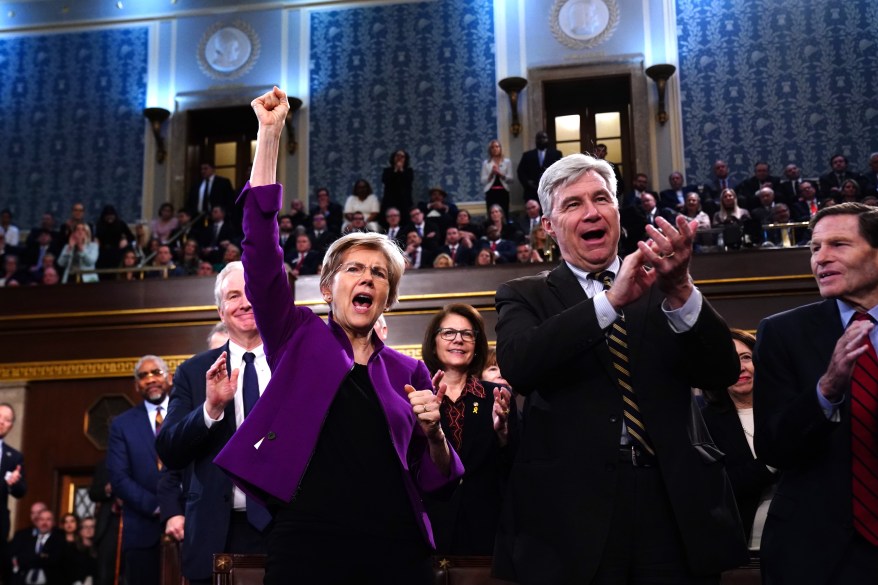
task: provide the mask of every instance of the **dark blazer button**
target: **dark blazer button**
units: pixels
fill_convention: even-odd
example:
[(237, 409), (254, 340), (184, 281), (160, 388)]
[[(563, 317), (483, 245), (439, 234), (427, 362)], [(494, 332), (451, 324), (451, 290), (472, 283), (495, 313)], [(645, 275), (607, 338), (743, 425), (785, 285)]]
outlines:
[(610, 423), (617, 423), (619, 419), (617, 415), (610, 415), (609, 420)]
[(273, 431), (267, 433), (266, 438), (268, 440), (274, 440), (276, 437), (275, 431), (274, 433)]

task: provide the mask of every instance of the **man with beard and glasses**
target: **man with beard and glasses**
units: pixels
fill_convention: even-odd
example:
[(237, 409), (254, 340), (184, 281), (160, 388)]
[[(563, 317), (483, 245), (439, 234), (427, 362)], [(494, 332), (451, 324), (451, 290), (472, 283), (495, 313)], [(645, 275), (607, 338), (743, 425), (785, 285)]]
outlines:
[(167, 365), (159, 356), (145, 355), (137, 363), (134, 370), (135, 390), (143, 397), (144, 401), (113, 419), (108, 442), (107, 466), (115, 495), (122, 502), (123, 518), (123, 533), (122, 537), (123, 567), (126, 585), (157, 585), (159, 581), (161, 527), (157, 489), (162, 463), (158, 457), (155, 446), (155, 438), (167, 414), (168, 396), (171, 385)]

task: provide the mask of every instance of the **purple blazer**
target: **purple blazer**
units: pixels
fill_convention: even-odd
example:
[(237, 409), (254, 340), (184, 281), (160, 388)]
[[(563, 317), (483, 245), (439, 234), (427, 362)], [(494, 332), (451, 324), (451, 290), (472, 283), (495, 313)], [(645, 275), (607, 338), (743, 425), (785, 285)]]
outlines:
[[(264, 501), (274, 498), (284, 502), (291, 500), (303, 477), (337, 390), (354, 365), (353, 349), (344, 331), (330, 318), (328, 324), (308, 308), (296, 307), (283, 265), (283, 253), (279, 243), (276, 217), (282, 202), (282, 186), (278, 184), (252, 188), (247, 183), (237, 201), (243, 204), (243, 261), (247, 296), (251, 303), (272, 373), (271, 381), (254, 408), (214, 461), (243, 491)], [(426, 436), (412, 411), (403, 385), (410, 384), (418, 389), (430, 388), (432, 383), (426, 365), (386, 346), (373, 335), (376, 350), (368, 364), (368, 373), (388, 422), (391, 439), (400, 463), (403, 481), (425, 540), (434, 547), (430, 523), (421, 500), (420, 492), (431, 492), (460, 480), (463, 474), (462, 462), (449, 444), (452, 458), (450, 477), (445, 477), (431, 460)]]

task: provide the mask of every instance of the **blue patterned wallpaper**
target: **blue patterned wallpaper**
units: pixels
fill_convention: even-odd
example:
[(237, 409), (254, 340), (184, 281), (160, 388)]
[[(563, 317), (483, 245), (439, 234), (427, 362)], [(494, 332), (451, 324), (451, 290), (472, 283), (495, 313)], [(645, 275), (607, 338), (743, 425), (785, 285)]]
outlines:
[(313, 12), (311, 19), (310, 124), (310, 185), (327, 185), (336, 200), (343, 203), (357, 177), (366, 177), (379, 197), (382, 193), (381, 174), (392, 151), (401, 148), (409, 152), (415, 173), (414, 200), (425, 199), (428, 186), (441, 185), (456, 201), (477, 200), (481, 197), (478, 180), (480, 160), (485, 156), (488, 141), (495, 137), (497, 125), (493, 17), (492, 0), (436, 1)]
[(878, 150), (878, 1), (871, 0), (803, 0), (796, 2), (777, 0), (677, 0), (681, 96), (687, 180), (691, 183), (710, 180), (712, 162), (718, 158), (727, 160), (736, 181), (752, 176), (754, 162), (764, 160), (770, 163), (773, 175), (780, 175), (787, 162), (795, 162), (807, 177), (828, 172), (830, 155), (838, 151), (847, 155), (852, 169), (866, 171), (869, 153)]
[(66, 218), (74, 201), (84, 201), (90, 221), (95, 221), (104, 203), (113, 203), (124, 220), (133, 221), (140, 217), (144, 147), (144, 119), (142, 115), (146, 93), (148, 35), (145, 26), (89, 32), (3, 38), (0, 43), (0, 134), (3, 138), (0, 157), (0, 208), (10, 207), (15, 215), (14, 223), (24, 230), (36, 225), (44, 211), (52, 211), (59, 222)]

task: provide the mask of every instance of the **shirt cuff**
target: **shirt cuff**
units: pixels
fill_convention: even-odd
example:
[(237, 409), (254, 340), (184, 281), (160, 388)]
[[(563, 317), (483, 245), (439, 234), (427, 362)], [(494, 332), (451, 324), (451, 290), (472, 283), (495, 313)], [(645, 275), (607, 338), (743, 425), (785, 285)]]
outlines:
[(601, 329), (606, 329), (619, 318), (620, 315), (615, 310), (609, 301), (606, 296), (607, 295), (606, 291), (601, 291), (593, 297), (595, 312), (599, 325)]
[(667, 300), (663, 301), (662, 307), (670, 326), (675, 333), (683, 333), (692, 329), (697, 321), (702, 308), (703, 296), (698, 288), (694, 287), (692, 293), (684, 304), (679, 309), (671, 310), (667, 304)]
[(828, 420), (832, 422), (840, 422), (840, 416), (839, 407), (844, 401), (845, 397), (844, 394), (838, 402), (831, 402), (824, 396), (820, 390), (819, 382), (817, 388), (817, 398), (821, 409)]
[(215, 420), (210, 418), (207, 412), (206, 407), (206, 402), (203, 406), (203, 417), (206, 427), (209, 429), (215, 424), (223, 420), (224, 418), (224, 411), (219, 418)]

